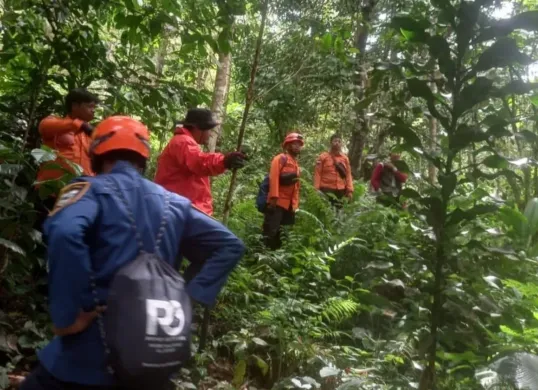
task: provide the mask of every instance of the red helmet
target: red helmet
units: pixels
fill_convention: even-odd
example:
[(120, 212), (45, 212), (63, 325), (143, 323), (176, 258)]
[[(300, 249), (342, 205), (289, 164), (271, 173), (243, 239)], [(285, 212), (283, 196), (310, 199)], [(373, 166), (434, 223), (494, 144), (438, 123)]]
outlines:
[(291, 133), (286, 136), (282, 146), (284, 146), (289, 143), (291, 143), (295, 141), (299, 141), (301, 144), (301, 146), (304, 146), (304, 138), (301, 134), (297, 133)]
[(92, 134), (92, 144), (90, 148), (90, 153), (94, 155), (100, 155), (111, 151), (120, 150), (129, 150), (137, 153), (147, 159), (150, 155), (149, 130), (144, 124), (139, 121), (127, 116), (111, 116), (99, 123), (94, 130)]

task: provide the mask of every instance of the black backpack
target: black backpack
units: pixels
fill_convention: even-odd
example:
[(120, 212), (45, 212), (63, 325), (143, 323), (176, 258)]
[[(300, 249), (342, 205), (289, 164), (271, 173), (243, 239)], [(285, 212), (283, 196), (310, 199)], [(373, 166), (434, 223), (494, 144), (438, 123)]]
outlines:
[[(149, 253), (145, 252), (140, 234), (136, 228), (134, 215), (118, 185), (114, 183), (115, 190), (127, 209), (139, 248), (139, 255), (116, 273), (110, 285), (106, 313), (98, 318), (102, 338), (108, 356), (109, 370), (115, 377), (122, 388), (131, 389), (148, 389), (161, 387), (179, 370), (190, 357), (191, 327), (192, 311), (190, 298), (185, 291), (185, 282), (182, 276), (156, 253)], [(170, 194), (166, 191), (163, 218), (155, 242), (154, 252), (156, 252), (165, 231), (167, 218), (169, 214), (169, 200)]]

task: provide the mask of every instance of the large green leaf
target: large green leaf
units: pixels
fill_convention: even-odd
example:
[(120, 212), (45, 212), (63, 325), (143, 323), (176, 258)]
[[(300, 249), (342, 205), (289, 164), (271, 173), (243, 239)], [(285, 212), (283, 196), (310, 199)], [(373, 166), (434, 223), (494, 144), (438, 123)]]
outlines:
[(492, 213), (498, 210), (498, 206), (493, 204), (479, 204), (467, 210), (463, 210), (459, 207), (450, 213), (447, 220), (447, 225), (455, 225), (465, 220), (474, 220), (477, 216), (485, 214)]
[(529, 65), (533, 60), (527, 55), (520, 52), (514, 39), (506, 37), (503, 37), (498, 40), (481, 54), (477, 63), (474, 68), (477, 72), (486, 71), (493, 68), (504, 67), (516, 63), (523, 65)]
[(501, 122), (497, 124), (490, 127), (485, 134), (486, 134), (486, 137), (500, 138), (503, 137), (509, 137), (513, 135), (510, 131), (506, 129), (507, 122)]
[(515, 232), (517, 236), (522, 237), (525, 232), (527, 228), (528, 221), (524, 214), (519, 211), (518, 209), (506, 206), (500, 208), (498, 215), (503, 222)]
[(493, 88), (493, 81), (484, 77), (478, 77), (472, 85), (467, 85), (461, 92), (459, 100), (456, 101), (454, 111), (454, 116), (458, 117), (465, 112), (471, 109), (476, 105), (490, 98)]
[(401, 193), (402, 196), (409, 199), (420, 199), (421, 197), (421, 195), (415, 190), (408, 188), (404, 188)]
[(492, 25), (484, 29), (475, 42), (478, 43), (488, 40), (507, 35), (514, 31), (514, 30), (521, 29), (529, 31), (538, 31), (538, 11), (534, 10), (534, 11), (523, 12), (511, 18), (498, 20), (494, 21)]
[(388, 131), (390, 135), (391, 134), (395, 136), (402, 137), (410, 146), (422, 148), (422, 144), (420, 139), (414, 131), (414, 130), (407, 126), (401, 124), (397, 124), (390, 127)]
[(538, 140), (538, 136), (537, 134), (532, 132), (529, 130), (522, 130), (522, 131), (515, 134), (515, 135), (517, 138), (525, 140), (527, 142), (532, 143), (536, 143)]
[(438, 35), (431, 37), (428, 41), (429, 50), (432, 57), (436, 58), (438, 61), (440, 71), (444, 74), (447, 79), (449, 84), (452, 88), (454, 84), (455, 68), (455, 64), (451, 57), (450, 52), (451, 54), (449, 43), (441, 36)]
[(506, 177), (511, 180), (516, 180), (522, 183), (522, 178), (516, 173), (512, 170), (508, 169), (504, 169), (498, 170), (492, 173), (487, 173), (482, 171), (478, 169), (474, 169), (467, 175), (466, 179), (460, 180), (460, 183), (472, 182), (478, 179), (495, 180), (501, 176)]
[(20, 254), (24, 256), (26, 254), (23, 248), (22, 248), (17, 244), (9, 240), (2, 238), (0, 238), (0, 246), (2, 246), (9, 249), (14, 252)]
[(449, 149), (455, 153), (463, 149), (469, 145), (469, 144), (474, 143), (485, 141), (487, 137), (486, 133), (482, 132), (479, 127), (470, 126), (466, 124), (461, 124), (456, 130), (454, 134), (449, 134)]
[(417, 79), (419, 78), (408, 78), (407, 81), (408, 88), (411, 94), (415, 97), (419, 97), (423, 98), (427, 101), (434, 101), (434, 96), (428, 84), (425, 80)]
[(405, 173), (409, 173), (411, 172), (409, 167), (406, 162), (402, 160), (399, 160), (394, 162), (395, 167), (400, 171)]
[(426, 100), (427, 105), (429, 111), (431, 115), (440, 121), (444, 128), (448, 128), (449, 123), (446, 117), (442, 116), (439, 112), (435, 106), (435, 102), (436, 98), (432, 92), (426, 81), (415, 77), (407, 79), (408, 88), (413, 97), (420, 97)]
[(514, 80), (507, 84), (502, 87), (495, 90), (495, 96), (499, 97), (503, 97), (509, 95), (519, 95), (526, 94), (534, 90), (538, 89), (538, 83), (526, 83), (520, 80)]
[(415, 42), (426, 42), (428, 37), (426, 30), (429, 26), (429, 22), (423, 19), (417, 20), (409, 16), (397, 16), (392, 19), (391, 26), (400, 31), (404, 35), (407, 40)]
[(531, 237), (535, 235), (538, 231), (538, 198), (532, 198), (527, 204), (523, 213), (527, 221), (528, 235)]
[(241, 360), (235, 365), (234, 372), (233, 380), (232, 382), (236, 387), (240, 387), (243, 383), (246, 372), (247, 365), (245, 360)]
[(538, 356), (524, 352), (518, 352), (511, 355), (502, 357), (490, 365), (490, 369), (498, 374), (499, 378), (495, 378), (489, 383), (497, 388), (501, 388), (505, 387), (507, 382), (512, 386), (518, 389), (534, 390), (538, 390), (538, 371), (536, 367), (538, 367)]
[(507, 159), (503, 157), (498, 154), (492, 154), (484, 159), (482, 162), (485, 166), (492, 168), (501, 169), (505, 169), (509, 167), (509, 163)]

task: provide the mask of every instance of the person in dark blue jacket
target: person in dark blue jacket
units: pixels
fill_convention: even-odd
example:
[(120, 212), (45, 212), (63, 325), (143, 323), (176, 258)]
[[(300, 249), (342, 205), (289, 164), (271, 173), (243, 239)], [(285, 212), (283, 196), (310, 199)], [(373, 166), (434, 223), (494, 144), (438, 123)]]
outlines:
[[(115, 273), (128, 262), (137, 257), (138, 249), (129, 218), (118, 196), (113, 196), (114, 191), (105, 185), (107, 177), (112, 177), (129, 203), (145, 245), (150, 249), (163, 217), (166, 189), (142, 177), (150, 151), (148, 130), (143, 124), (129, 117), (116, 116), (107, 118), (97, 126), (92, 137), (91, 155), (93, 168), (98, 175), (94, 177), (80, 177), (62, 190), (54, 207), (44, 225), (44, 235), (48, 248), (50, 311), (55, 337), (38, 355), (39, 364), (20, 386), (21, 390), (117, 389), (114, 378), (106, 371), (105, 352), (96, 318), (98, 312), (106, 311), (103, 305), (96, 307), (90, 283), (90, 275), (93, 270), (96, 280), (98, 300), (104, 305), (107, 299), (108, 287)], [(190, 266), (199, 269), (188, 282), (187, 291), (192, 299), (204, 305), (213, 306), (228, 276), (244, 253), (244, 244), (221, 223), (193, 207), (190, 200), (169, 192), (171, 216), (159, 248), (162, 258), (173, 265), (178, 253), (190, 260)]]

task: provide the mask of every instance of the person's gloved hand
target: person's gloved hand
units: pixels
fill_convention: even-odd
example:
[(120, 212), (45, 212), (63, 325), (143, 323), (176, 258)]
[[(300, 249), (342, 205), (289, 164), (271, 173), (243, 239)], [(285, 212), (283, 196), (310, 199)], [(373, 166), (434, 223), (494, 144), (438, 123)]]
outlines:
[(239, 169), (243, 167), (244, 167), (247, 157), (246, 155), (240, 152), (230, 152), (225, 155), (224, 162), (224, 166), (228, 169)]
[(80, 129), (89, 136), (91, 136), (92, 133), (94, 128), (93, 127), (93, 126), (86, 122), (83, 122), (83, 123)]

